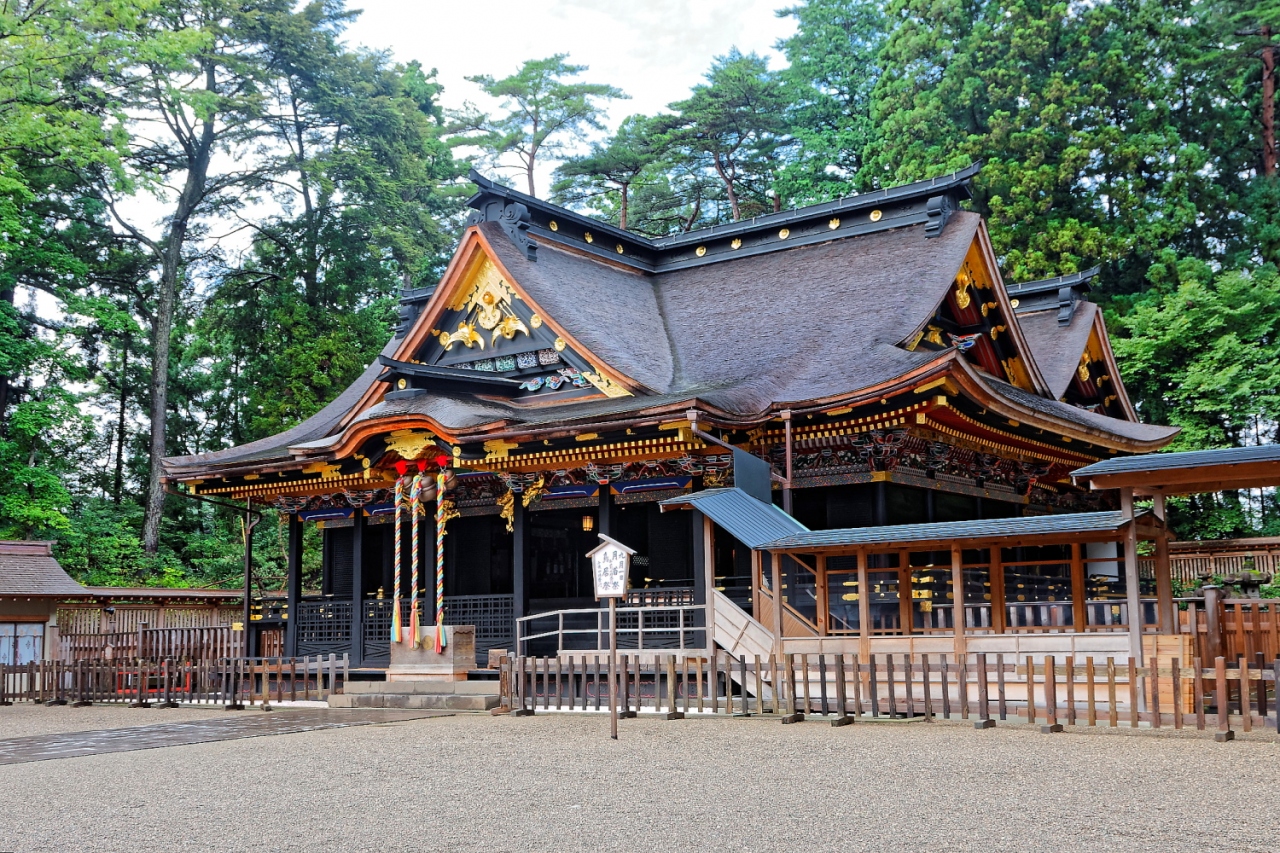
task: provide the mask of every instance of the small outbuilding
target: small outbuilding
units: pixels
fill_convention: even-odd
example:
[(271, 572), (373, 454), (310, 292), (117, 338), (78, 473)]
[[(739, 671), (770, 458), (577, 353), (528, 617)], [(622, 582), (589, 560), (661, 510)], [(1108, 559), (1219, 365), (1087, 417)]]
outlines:
[(59, 602), (72, 598), (89, 596), (89, 591), (70, 577), (52, 556), (52, 543), (47, 541), (0, 541), (0, 664), (22, 664), (47, 658), (46, 650), (57, 649), (57, 611)]

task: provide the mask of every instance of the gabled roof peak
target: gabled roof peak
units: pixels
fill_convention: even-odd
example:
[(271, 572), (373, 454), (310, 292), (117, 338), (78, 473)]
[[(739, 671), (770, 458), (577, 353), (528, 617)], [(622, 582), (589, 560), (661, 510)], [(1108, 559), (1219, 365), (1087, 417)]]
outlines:
[(982, 166), (979, 162), (951, 174), (914, 183), (660, 238), (647, 238), (538, 199), (494, 182), (473, 169), (469, 176), (479, 189), (467, 202), (474, 209), (467, 224), (497, 221), (531, 261), (536, 259), (536, 239), (559, 244), (647, 272), (664, 272), (900, 227), (925, 224), (925, 237), (937, 237), (961, 201), (971, 198), (971, 182)]

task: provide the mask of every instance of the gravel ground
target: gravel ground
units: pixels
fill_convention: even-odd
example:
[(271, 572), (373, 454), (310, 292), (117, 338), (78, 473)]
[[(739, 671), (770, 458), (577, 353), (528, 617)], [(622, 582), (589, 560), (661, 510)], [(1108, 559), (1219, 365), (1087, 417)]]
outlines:
[[(0, 850), (240, 850), (253, 851), (474, 850), (499, 851), (651, 850), (1030, 851), (1275, 851), (1280, 749), (1272, 733), (1225, 745), (1206, 737), (1091, 732), (1045, 736), (1024, 725), (979, 732), (959, 723), (860, 724), (835, 730), (819, 721), (783, 727), (775, 719), (623, 720), (620, 742), (609, 741), (605, 718), (458, 716), (0, 767)], [(0, 709), (0, 728), (5, 728), (14, 709)]]

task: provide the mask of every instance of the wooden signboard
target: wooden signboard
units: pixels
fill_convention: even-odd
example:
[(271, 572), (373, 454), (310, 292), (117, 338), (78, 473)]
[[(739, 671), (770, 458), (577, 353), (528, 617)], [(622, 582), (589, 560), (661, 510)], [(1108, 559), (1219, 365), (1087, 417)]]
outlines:
[(597, 600), (624, 598), (627, 592), (631, 558), (636, 551), (603, 534), (598, 534), (602, 543), (589, 552), (587, 556), (592, 560), (594, 587)]
[(617, 739), (617, 621), (616, 608), (618, 599), (625, 597), (627, 592), (631, 558), (637, 552), (604, 534), (598, 534), (602, 543), (586, 554), (592, 561), (594, 587), (597, 600), (605, 599), (609, 601), (610, 620), (609, 679), (611, 730), (611, 738)]

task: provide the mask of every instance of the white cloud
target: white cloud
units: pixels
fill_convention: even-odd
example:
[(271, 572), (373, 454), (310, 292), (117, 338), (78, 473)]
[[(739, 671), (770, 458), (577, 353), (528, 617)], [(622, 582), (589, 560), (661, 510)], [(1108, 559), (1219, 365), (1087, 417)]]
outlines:
[(736, 47), (744, 53), (754, 51), (769, 57), (772, 68), (784, 64), (774, 45), (794, 31), (794, 19), (777, 17), (774, 10), (787, 4), (787, 0), (565, 0), (538, 4), (514, 0), (488, 0), (458, 3), (429, 0), (364, 0), (363, 13), (347, 31), (347, 43), (388, 50), (397, 61), (419, 60), (425, 67), (438, 69), (446, 107), (456, 107), (468, 100), (482, 104), (483, 92), (463, 78), (483, 73), (502, 78), (514, 72), (524, 60), (567, 52), (572, 62), (590, 67), (581, 79), (617, 86), (632, 98), (612, 105), (609, 118), (612, 127), (632, 113), (650, 114), (664, 110), (667, 104), (685, 97), (691, 87), (701, 81), (713, 58)]

